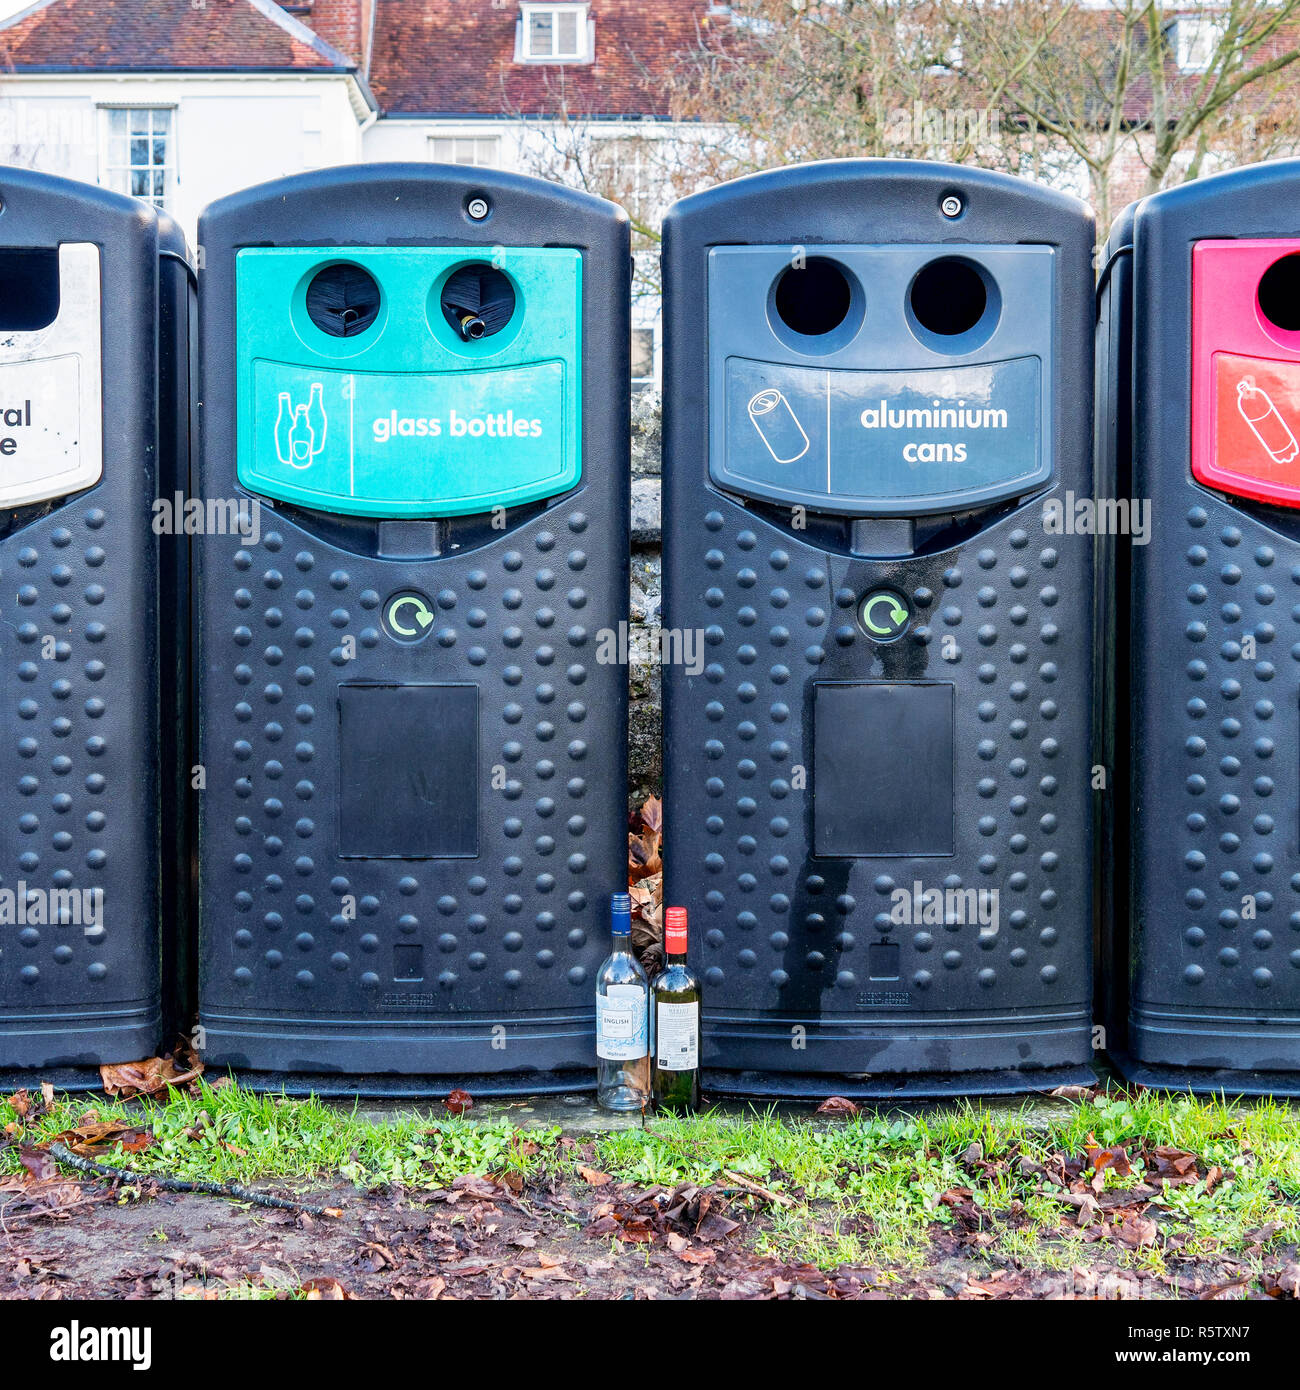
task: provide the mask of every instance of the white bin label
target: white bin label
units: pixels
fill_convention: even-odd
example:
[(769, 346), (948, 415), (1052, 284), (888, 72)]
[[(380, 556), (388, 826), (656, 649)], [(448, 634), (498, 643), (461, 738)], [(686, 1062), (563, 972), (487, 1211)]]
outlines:
[(0, 505), (13, 507), (66, 495), (96, 483), (102, 475), (100, 268), (98, 247), (79, 243), (59, 247), (60, 306), (57, 317), (47, 327), (32, 331), (0, 331)]

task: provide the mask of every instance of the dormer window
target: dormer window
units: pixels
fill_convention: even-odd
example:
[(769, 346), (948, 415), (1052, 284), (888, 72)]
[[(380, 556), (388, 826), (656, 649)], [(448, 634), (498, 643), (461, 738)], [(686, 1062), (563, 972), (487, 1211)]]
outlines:
[(1181, 15), (1168, 28), (1177, 66), (1181, 71), (1191, 73), (1204, 73), (1213, 66), (1225, 29), (1225, 19), (1218, 15)]
[(592, 24), (587, 3), (545, 4), (525, 0), (521, 5), (516, 61), (536, 63), (590, 63), (592, 56)]

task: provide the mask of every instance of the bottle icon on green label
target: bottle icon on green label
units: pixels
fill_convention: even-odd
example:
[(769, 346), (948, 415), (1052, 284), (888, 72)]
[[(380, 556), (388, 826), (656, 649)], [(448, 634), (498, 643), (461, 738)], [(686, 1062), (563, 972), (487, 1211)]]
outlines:
[(315, 436), (308, 420), (308, 406), (300, 406), (297, 411), (289, 434), (290, 458), (291, 467), (302, 468), (309, 466), (314, 452)]
[(278, 407), (274, 433), (277, 459), (283, 464), (298, 469), (305, 469), (323, 451), (327, 427), (327, 418), (323, 404), (323, 385), (318, 382), (312, 384), (308, 403), (295, 406), (289, 392), (281, 391), (278, 396)]
[(309, 403), (307, 409), (308, 421), (313, 437), (313, 455), (318, 454), (323, 450), (326, 441), (327, 419), (323, 404), (323, 387), (321, 382), (314, 382), (311, 388)]

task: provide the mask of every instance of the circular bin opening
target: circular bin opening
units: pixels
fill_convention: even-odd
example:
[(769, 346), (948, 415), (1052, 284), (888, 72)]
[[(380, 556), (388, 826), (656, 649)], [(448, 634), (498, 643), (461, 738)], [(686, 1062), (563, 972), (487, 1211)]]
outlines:
[(1258, 289), (1259, 311), (1273, 326), (1286, 332), (1300, 332), (1300, 253), (1291, 253), (1274, 262), (1261, 278)]
[(306, 312), (314, 324), (323, 332), (334, 337), (353, 337), (363, 332), (373, 324), (379, 312), (380, 296), (379, 286), (367, 270), (353, 263), (337, 263), (320, 270), (308, 285), (305, 302)]
[(968, 333), (979, 323), (987, 310), (988, 294), (984, 279), (973, 264), (959, 259), (947, 258), (927, 264), (916, 276), (908, 293), (913, 316), (924, 329), (939, 336), (950, 337)]
[(440, 304), (444, 317), (459, 337), (468, 342), (478, 341), (501, 332), (511, 322), (516, 306), (516, 295), (512, 282), (504, 273), (487, 263), (475, 262), (457, 268), (447, 279), (441, 291)]
[(996, 282), (983, 267), (962, 257), (946, 256), (926, 264), (915, 275), (907, 294), (907, 317), (916, 337), (933, 351), (953, 355), (968, 353), (983, 345), (993, 335), (1000, 313), (1000, 297)]
[(782, 273), (775, 287), (774, 306), (778, 317), (793, 332), (806, 337), (818, 337), (831, 333), (843, 323), (849, 314), (853, 298), (852, 288), (843, 270), (832, 260), (814, 256), (802, 266), (791, 266)]

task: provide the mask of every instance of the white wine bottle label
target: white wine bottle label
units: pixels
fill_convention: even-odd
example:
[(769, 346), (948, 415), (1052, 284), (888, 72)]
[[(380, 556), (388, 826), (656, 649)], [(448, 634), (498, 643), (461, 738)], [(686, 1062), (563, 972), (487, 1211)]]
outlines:
[(656, 1009), (656, 1065), (660, 1070), (681, 1071), (695, 1070), (698, 1066), (699, 1022), (699, 1002), (684, 1003), (659, 1003)]
[(605, 992), (597, 994), (597, 1055), (602, 1059), (616, 1061), (637, 1061), (648, 1054), (648, 993), (642, 986), (634, 985), (610, 985)]

